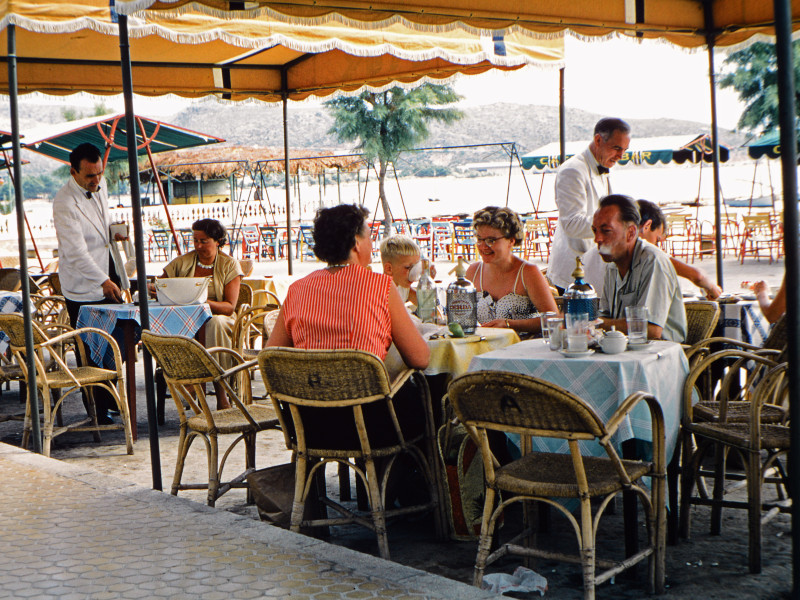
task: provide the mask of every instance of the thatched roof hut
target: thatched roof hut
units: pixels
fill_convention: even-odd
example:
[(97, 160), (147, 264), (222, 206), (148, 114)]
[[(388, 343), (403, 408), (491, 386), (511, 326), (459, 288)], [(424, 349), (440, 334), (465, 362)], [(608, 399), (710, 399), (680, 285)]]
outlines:
[[(154, 155), (155, 166), (161, 171), (168, 172), (171, 177), (179, 180), (212, 179), (224, 179), (232, 175), (241, 176), (259, 170), (268, 173), (284, 171), (283, 149), (242, 146), (222, 146), (216, 145), (161, 153)], [(298, 169), (315, 175), (330, 169), (339, 169), (345, 171), (354, 171), (365, 165), (360, 155), (334, 155), (328, 150), (293, 150), (290, 154), (290, 173), (296, 174)], [(150, 175), (150, 169), (141, 171), (141, 176), (146, 180)]]

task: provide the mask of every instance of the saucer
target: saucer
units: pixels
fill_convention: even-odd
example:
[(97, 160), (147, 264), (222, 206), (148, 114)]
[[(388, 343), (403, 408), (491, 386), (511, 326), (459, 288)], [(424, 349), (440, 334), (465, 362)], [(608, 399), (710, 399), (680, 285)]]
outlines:
[(646, 342), (640, 343), (634, 343), (629, 341), (628, 344), (628, 348), (632, 350), (634, 350), (641, 349), (646, 347), (652, 343), (652, 340), (647, 340)]
[(558, 351), (564, 356), (570, 358), (575, 358), (586, 357), (594, 353), (594, 350), (590, 349), (583, 351), (571, 351), (566, 349), (562, 349)]

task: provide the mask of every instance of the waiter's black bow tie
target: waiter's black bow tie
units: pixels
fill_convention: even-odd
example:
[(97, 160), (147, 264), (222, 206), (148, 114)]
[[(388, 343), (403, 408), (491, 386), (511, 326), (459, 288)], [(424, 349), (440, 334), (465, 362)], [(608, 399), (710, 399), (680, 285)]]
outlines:
[(85, 194), (87, 199), (91, 199), (92, 197), (92, 193), (90, 191), (86, 191)]
[(598, 164), (597, 169), (599, 175), (607, 174), (609, 173), (609, 169)]

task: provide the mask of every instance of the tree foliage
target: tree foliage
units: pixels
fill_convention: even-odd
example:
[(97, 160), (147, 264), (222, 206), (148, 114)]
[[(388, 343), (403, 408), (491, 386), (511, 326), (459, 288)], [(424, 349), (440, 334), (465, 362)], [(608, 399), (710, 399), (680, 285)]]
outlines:
[[(739, 98), (746, 106), (737, 124), (740, 129), (754, 132), (778, 128), (778, 118), (777, 58), (774, 44), (756, 42), (742, 49), (732, 53), (725, 59), (723, 65), (729, 69), (719, 80), (721, 88), (733, 88), (738, 94)], [(800, 82), (800, 40), (792, 44), (795, 80)], [(800, 110), (800, 103), (796, 106)]]
[(328, 133), (336, 136), (339, 142), (357, 142), (356, 149), (362, 152), (367, 160), (378, 162), (378, 186), (385, 219), (388, 224), (391, 214), (384, 190), (384, 184), (388, 165), (394, 162), (401, 152), (417, 146), (429, 136), (428, 124), (432, 122), (452, 123), (463, 117), (462, 111), (446, 107), (461, 99), (450, 86), (427, 83), (407, 91), (397, 86), (382, 92), (365, 91), (357, 96), (342, 96), (326, 101), (324, 105), (334, 118), (334, 124)]

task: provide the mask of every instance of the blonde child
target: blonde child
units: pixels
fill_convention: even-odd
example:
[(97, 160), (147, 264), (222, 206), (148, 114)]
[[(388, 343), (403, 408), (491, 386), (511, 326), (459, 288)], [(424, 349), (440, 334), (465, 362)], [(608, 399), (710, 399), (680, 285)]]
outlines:
[(383, 273), (391, 277), (396, 285), (403, 301), (409, 301), (416, 305), (416, 293), (411, 287), (412, 283), (418, 280), (421, 273), (420, 250), (415, 241), (409, 237), (402, 235), (395, 235), (383, 240), (380, 245), (381, 261), (383, 265)]

